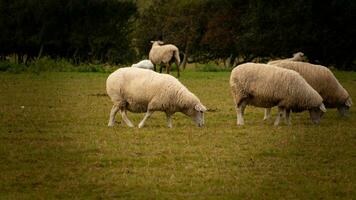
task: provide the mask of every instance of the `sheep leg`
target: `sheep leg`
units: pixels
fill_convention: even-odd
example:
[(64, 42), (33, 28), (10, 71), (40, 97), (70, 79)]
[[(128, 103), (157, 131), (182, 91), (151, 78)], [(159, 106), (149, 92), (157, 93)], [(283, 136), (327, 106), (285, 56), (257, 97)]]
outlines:
[(276, 119), (274, 123), (274, 126), (278, 126), (280, 122), (280, 118), (285, 116), (285, 109), (280, 107), (278, 107), (278, 113)]
[(166, 113), (167, 121), (168, 128), (172, 128), (172, 114), (170, 114)]
[(263, 120), (266, 120), (270, 118), (271, 114), (271, 108), (265, 108), (265, 111)]
[(180, 76), (179, 65), (177, 61), (175, 61), (175, 63), (177, 67), (177, 76), (179, 79)]
[(286, 109), (285, 112), (285, 118), (287, 125), (291, 125), (290, 112), (291, 110), (290, 109)]
[(145, 115), (142, 121), (139, 123), (138, 128), (142, 128), (143, 127), (145, 122), (153, 113), (153, 111), (148, 110)]
[(162, 64), (160, 64), (160, 73), (162, 73), (162, 68), (163, 68)]
[(112, 109), (111, 109), (109, 121), (108, 125), (109, 127), (113, 127), (115, 123), (115, 116), (119, 110), (119, 106), (117, 105), (113, 105)]
[(134, 127), (132, 123), (128, 118), (127, 115), (126, 110), (120, 110), (120, 111), (122, 118), (126, 124), (130, 127)]
[(244, 121), (243, 117), (244, 115), (244, 111), (246, 107), (247, 103), (244, 101), (240, 103), (241, 104), (237, 106), (237, 125), (244, 125)]
[(170, 64), (166, 63), (168, 64), (165, 64), (166, 69), (166, 73), (169, 74), (170, 74)]

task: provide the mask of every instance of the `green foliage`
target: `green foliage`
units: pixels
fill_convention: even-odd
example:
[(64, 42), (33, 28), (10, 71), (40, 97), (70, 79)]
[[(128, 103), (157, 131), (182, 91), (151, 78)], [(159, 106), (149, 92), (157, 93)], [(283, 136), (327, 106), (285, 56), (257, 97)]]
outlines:
[[(320, 125), (312, 125), (306, 112), (292, 115), (292, 126), (287, 126), (282, 123), (280, 127), (273, 127), (273, 120), (263, 122), (263, 109), (248, 106), (245, 113), (246, 126), (240, 128), (236, 124), (236, 114), (228, 83), (229, 73), (194, 72), (187, 69), (180, 80), (191, 91), (210, 109), (205, 115), (205, 127), (201, 128), (196, 127), (190, 118), (178, 113), (173, 116), (173, 129), (166, 128), (165, 114), (156, 112), (148, 119), (144, 128), (129, 128), (124, 125), (119, 114), (115, 128), (106, 127), (112, 103), (106, 95), (105, 82), (108, 74), (100, 73), (41, 73), (37, 75), (29, 73), (18, 74), (0, 73), (0, 199), (251, 199), (353, 199), (356, 195), (356, 161), (355, 152), (356, 106), (351, 107), (350, 117), (345, 119), (338, 116), (336, 109), (328, 109), (322, 120)], [(354, 99), (356, 99), (355, 77), (356, 73), (337, 71), (336, 76)], [(136, 126), (145, 114), (129, 113), (129, 117)]]
[(8, 72), (16, 74), (21, 73), (27, 71), (28, 71), (29, 67), (23, 64), (15, 63), (10, 62), (0, 61), (0, 72)]
[(104, 72), (102, 73), (112, 72), (121, 66), (105, 64), (91, 64), (83, 63), (79, 65), (75, 65), (63, 58), (56, 59), (52, 59), (48, 57), (43, 57), (32, 62), (28, 63), (28, 65), (8, 62), (0, 62), (0, 71), (14, 73), (29, 72), (33, 73), (54, 72)]
[(39, 59), (37, 59), (30, 65), (31, 67), (29, 68), (35, 72), (55, 71), (59, 72), (64, 71), (70, 71), (71, 68), (74, 68), (74, 66), (70, 63), (64, 59), (61, 59), (55, 60), (48, 57), (43, 57)]

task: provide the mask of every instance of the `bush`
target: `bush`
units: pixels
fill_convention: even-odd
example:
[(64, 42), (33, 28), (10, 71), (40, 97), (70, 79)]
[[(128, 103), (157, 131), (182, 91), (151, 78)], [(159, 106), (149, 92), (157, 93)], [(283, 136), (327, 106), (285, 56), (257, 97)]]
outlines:
[(72, 70), (75, 66), (68, 61), (64, 59), (59, 59), (55, 60), (48, 57), (43, 57), (39, 59), (37, 59), (32, 63), (30, 65), (30, 71), (38, 72), (49, 71), (60, 71), (58, 72), (67, 71), (72, 71), (71, 68)]
[[(30, 72), (34, 73), (47, 72), (101, 72), (103, 73), (112, 72), (120, 66), (112, 66), (108, 64), (86, 64), (74, 65), (69, 61), (65, 59), (53, 59), (49, 57), (43, 57), (33, 61), (27, 65), (23, 64), (19, 64), (11, 62), (0, 62), (0, 71), (13, 73)], [(124, 67), (123, 65), (119, 67)]]

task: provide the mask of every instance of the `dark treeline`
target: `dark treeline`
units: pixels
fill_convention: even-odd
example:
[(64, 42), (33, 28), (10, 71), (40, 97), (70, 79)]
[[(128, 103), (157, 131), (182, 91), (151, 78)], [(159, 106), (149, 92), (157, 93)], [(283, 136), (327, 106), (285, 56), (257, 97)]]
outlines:
[(20, 62), (25, 62), (22, 57), (31, 58), (40, 57), (44, 55), (53, 57), (70, 58), (73, 62), (78, 63), (84, 61), (96, 60), (115, 63), (122, 62), (130, 58), (130, 40), (128, 36), (131, 31), (131, 26), (130, 17), (136, 13), (136, 5), (132, 2), (112, 0), (18, 0), (14, 1), (10, 0), (0, 0), (0, 28), (1, 32), (0, 39), (0, 54), (2, 58), (7, 55), (17, 53)]
[(0, 56), (2, 60), (9, 54), (18, 54), (20, 62), (25, 62), (22, 57), (35, 58), (46, 55), (55, 58), (67, 58), (74, 63), (93, 61), (115, 63), (128, 63), (147, 56), (150, 48), (150, 40), (160, 39), (178, 46), (184, 54), (183, 64), (187, 62), (201, 62), (222, 59), (230, 66), (239, 62), (251, 61), (255, 58), (265, 58), (290, 57), (294, 52), (301, 51), (305, 53), (311, 62), (318, 62), (325, 65), (332, 65), (339, 69), (356, 70), (356, 52), (355, 48), (356, 24), (356, 0), (278, 0), (274, 1), (254, 0), (158, 0), (142, 1), (96, 0), (0, 0)]

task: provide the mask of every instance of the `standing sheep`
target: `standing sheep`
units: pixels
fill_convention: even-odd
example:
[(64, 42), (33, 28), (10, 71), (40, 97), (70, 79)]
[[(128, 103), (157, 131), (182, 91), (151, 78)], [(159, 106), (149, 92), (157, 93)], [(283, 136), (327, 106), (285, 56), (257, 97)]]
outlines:
[(246, 105), (252, 105), (258, 107), (263, 107), (267, 108), (275, 106), (279, 107), (279, 113), (274, 124), (276, 127), (280, 121), (280, 117), (286, 115), (287, 122), (290, 124), (290, 120), (289, 115), (291, 110), (294, 112), (300, 112), (304, 110), (309, 110), (311, 120), (315, 123), (319, 123), (322, 115), (326, 110), (322, 102), (322, 98), (297, 72), (265, 64), (247, 63), (236, 66), (232, 71), (230, 78), (230, 84), (235, 103), (237, 110), (237, 124), (243, 126), (244, 122), (243, 116)]
[(132, 123), (128, 118), (126, 114), (127, 110), (132, 112), (139, 113), (146, 112), (145, 116), (138, 126), (141, 129), (144, 125), (146, 119), (152, 115), (154, 111), (161, 111), (165, 112), (167, 117), (168, 127), (172, 128), (172, 115), (176, 112), (181, 112), (192, 118), (200, 128), (204, 123), (204, 113), (206, 109), (199, 99), (174, 77), (167, 74), (160, 74), (154, 71), (137, 68), (128, 68), (121, 68), (109, 75), (106, 84), (106, 90), (114, 105), (111, 111), (108, 126), (114, 126), (116, 113), (120, 111), (123, 120), (129, 127), (133, 127)]
[(274, 60), (267, 63), (270, 64), (271, 64), (282, 61), (301, 61), (301, 62), (306, 60), (306, 59), (303, 52), (296, 52), (298, 53), (294, 53), (292, 58), (281, 59), (279, 60)]
[(156, 71), (156, 65), (160, 65), (160, 73), (162, 73), (162, 65), (166, 66), (166, 71), (168, 75), (170, 72), (171, 63), (174, 61), (177, 67), (177, 74), (178, 78), (180, 76), (179, 67), (180, 64), (179, 49), (175, 46), (171, 44), (162, 45), (165, 44), (161, 41), (151, 41), (152, 45), (152, 47), (149, 53), (149, 57), (150, 61), (154, 64), (154, 71)]
[(153, 70), (154, 67), (151, 61), (149, 60), (143, 60), (135, 64), (132, 64), (131, 67), (135, 67), (140, 68)]
[[(350, 96), (346, 90), (342, 86), (338, 81), (331, 71), (327, 68), (323, 66), (303, 62), (287, 61), (283, 60), (283, 61), (274, 62), (273, 65), (279, 67), (288, 69), (293, 70), (299, 73), (308, 83), (312, 87), (320, 94), (323, 99), (323, 103), (325, 104), (326, 108), (337, 108), (341, 116), (346, 116), (350, 107), (352, 106), (352, 100)], [(271, 108), (267, 108), (265, 112), (264, 120), (269, 118), (270, 114)]]

